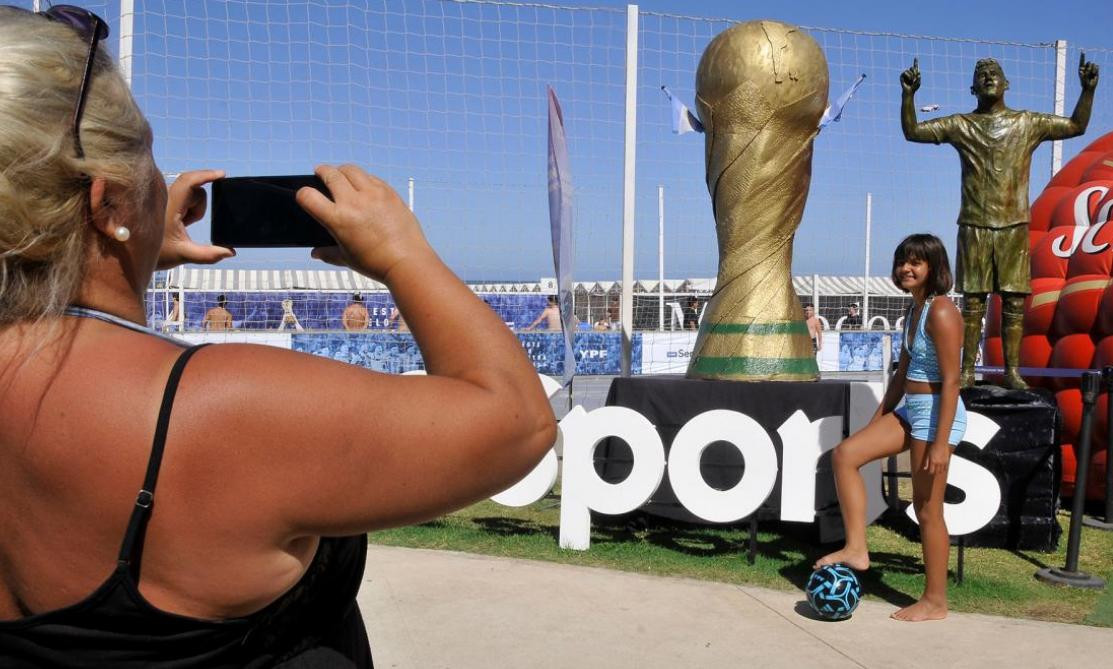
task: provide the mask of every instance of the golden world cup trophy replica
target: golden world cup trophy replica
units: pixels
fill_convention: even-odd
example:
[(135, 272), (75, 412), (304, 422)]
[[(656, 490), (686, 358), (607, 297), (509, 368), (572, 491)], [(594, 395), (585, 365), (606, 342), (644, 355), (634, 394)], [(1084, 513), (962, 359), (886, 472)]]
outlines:
[(828, 65), (818, 43), (797, 27), (774, 21), (750, 21), (734, 26), (715, 37), (702, 55), (696, 77), (696, 107), (705, 131), (706, 180), (712, 203), (718, 239), (719, 261), (716, 287), (701, 324), (687, 374), (689, 378), (744, 380), (815, 380), (819, 372), (803, 312), (793, 289), (790, 272), (794, 234), (801, 220), (810, 184), (813, 141), (828, 98)]
[(900, 77), (902, 89), (901, 125), (907, 141), (950, 144), (958, 151), (961, 163), (961, 204), (958, 219), (956, 290), (963, 294), (964, 335), (961, 378), (962, 387), (974, 386), (976, 360), (989, 293), (998, 293), (1002, 299), (1002, 344), (1005, 363), (1004, 386), (1011, 389), (1028, 388), (1019, 373), (1020, 342), (1023, 336), (1024, 297), (1030, 292), (1029, 223), (1029, 177), (1032, 153), (1042, 141), (1065, 139), (1081, 135), (1087, 127), (1099, 74), (1097, 66), (1080, 54), (1079, 71), (1081, 93), (1071, 118), (1007, 108), (1004, 98), (1009, 83), (998, 61), (983, 58), (975, 64), (971, 92), (978, 100), (975, 110), (918, 123), (914, 95), (920, 86), (918, 59)]

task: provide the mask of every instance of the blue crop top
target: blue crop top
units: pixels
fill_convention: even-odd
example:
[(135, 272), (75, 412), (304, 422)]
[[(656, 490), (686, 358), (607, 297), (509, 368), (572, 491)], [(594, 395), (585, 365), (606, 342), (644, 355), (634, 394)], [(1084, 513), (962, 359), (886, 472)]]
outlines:
[(906, 380), (925, 382), (938, 382), (942, 380), (935, 344), (926, 331), (926, 324), (929, 310), (934, 298), (930, 298), (922, 309), (920, 317), (916, 327), (916, 336), (910, 349), (909, 344), (909, 323), (913, 312), (914, 304), (910, 306), (904, 322), (904, 347), (909, 356), (909, 363), (906, 375)]

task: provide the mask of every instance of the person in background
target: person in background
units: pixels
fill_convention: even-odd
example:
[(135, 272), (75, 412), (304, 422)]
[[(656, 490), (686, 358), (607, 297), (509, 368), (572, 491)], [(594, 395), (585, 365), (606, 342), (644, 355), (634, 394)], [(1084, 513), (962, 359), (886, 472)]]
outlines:
[(413, 330), (429, 375), (389, 376), (306, 353), (266, 345), (226, 344), (191, 347), (146, 328), (145, 293), (155, 270), (231, 257), (233, 250), (193, 243), (186, 227), (204, 217), (205, 184), (223, 176), (219, 170), (184, 171), (168, 189), (152, 153), (152, 131), (101, 41), (109, 34), (102, 19), (80, 8), (56, 5), (42, 14), (0, 6), (0, 269), (9, 280), (0, 284), (0, 625), (0, 667), (371, 667), (371, 650), (355, 596), (365, 577), (367, 532), (429, 520), (502, 491), (529, 473), (554, 444), (557, 423), (536, 372), (513, 333), (450, 271), (426, 240), (417, 219), (390, 186), (353, 165), (316, 167), (330, 197), (309, 186), (297, 192), (297, 202), (328, 230), (338, 245), (314, 250), (312, 256), (386, 284)]
[(860, 306), (856, 301), (847, 307), (847, 313), (842, 322), (841, 329), (861, 329), (862, 323), (860, 312)]
[(388, 326), (396, 324), (397, 332), (401, 333), (410, 331), (409, 327), (404, 316), (398, 307), (393, 307), (387, 321)]
[(224, 331), (232, 329), (233, 325), (233, 316), (227, 308), (227, 299), (224, 294), (220, 294), (217, 298), (215, 306), (207, 310), (203, 318), (202, 325), (202, 329), (210, 331)]
[(182, 316), (180, 298), (176, 292), (171, 295), (172, 303), (169, 313), (163, 323), (163, 331), (167, 332), (172, 329), (183, 330)]
[(370, 318), (366, 307), (363, 303), (363, 299), (361, 293), (356, 293), (352, 295), (352, 302), (347, 305), (342, 315), (342, 325), (344, 330), (349, 331), (367, 330)]
[(813, 344), (813, 352), (818, 355), (822, 348), (823, 343), (822, 338), (822, 325), (818, 318), (815, 314), (813, 306), (809, 304), (804, 307), (805, 319), (809, 334)]
[(699, 299), (692, 295), (688, 300), (683, 312), (684, 321), (683, 325), (684, 329), (697, 330), (699, 326), (700, 306)]
[[(891, 278), (895, 285), (912, 296), (913, 302), (904, 320), (903, 344), (898, 367), (891, 379), (881, 403), (868, 424), (835, 447), (832, 459), (840, 507), (846, 532), (845, 547), (818, 560), (814, 566), (842, 563), (858, 571), (870, 568), (866, 529), (867, 492), (860, 468), (869, 462), (910, 451), (914, 508), (920, 529), (925, 567), (925, 586), (920, 600), (891, 614), (893, 618), (904, 621), (943, 619), (948, 613), (947, 582), (949, 538), (943, 513), (944, 494), (951, 451), (963, 438), (967, 424), (966, 411), (959, 394), (960, 360), (963, 335), (963, 317), (947, 296), (953, 284), (949, 260), (943, 244), (935, 235), (919, 234), (905, 238), (894, 251)], [(904, 405), (897, 408), (903, 396)]]
[(621, 297), (617, 295), (611, 295), (608, 301), (607, 313), (604, 320), (609, 330), (615, 330), (619, 329), (621, 322)]
[(547, 299), (547, 305), (534, 321), (527, 326), (524, 330), (533, 330), (539, 323), (545, 322), (545, 330), (556, 331), (561, 331), (561, 318), (559, 308), (558, 298), (554, 295), (550, 295)]
[(304, 329), (293, 309), (294, 300), (290, 298), (286, 298), (281, 301), (281, 306), (283, 311), (280, 323), (277, 330), (286, 330), (287, 326), (291, 326), (298, 331), (303, 331)]

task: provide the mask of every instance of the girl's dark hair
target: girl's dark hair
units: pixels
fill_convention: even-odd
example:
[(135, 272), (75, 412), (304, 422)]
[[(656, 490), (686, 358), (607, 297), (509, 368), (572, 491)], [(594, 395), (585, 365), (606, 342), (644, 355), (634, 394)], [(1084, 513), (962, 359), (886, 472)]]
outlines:
[(924, 260), (929, 266), (927, 285), (928, 295), (946, 295), (953, 287), (953, 278), (947, 252), (941, 240), (933, 234), (914, 234), (907, 237), (899, 244), (894, 252), (891, 279), (895, 286), (903, 290), (898, 274), (898, 267), (908, 259)]

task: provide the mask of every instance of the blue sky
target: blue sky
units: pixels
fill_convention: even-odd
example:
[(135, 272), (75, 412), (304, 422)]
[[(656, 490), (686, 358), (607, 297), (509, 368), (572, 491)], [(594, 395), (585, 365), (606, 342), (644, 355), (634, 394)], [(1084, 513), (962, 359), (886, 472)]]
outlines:
[[(133, 90), (155, 129), (157, 158), (166, 173), (201, 167), (224, 167), (231, 175), (307, 173), (318, 162), (356, 161), (406, 194), (408, 179), (415, 182), (415, 209), (429, 237), (451, 266), (465, 279), (533, 281), (553, 274), (547, 212), (545, 85), (552, 84), (564, 108), (575, 193), (576, 280), (615, 280), (621, 273), (622, 175), (624, 116), (625, 3), (589, 0), (565, 7), (424, 0), (282, 2), (278, 0), (146, 0), (137, 3)], [(833, 98), (863, 72), (869, 77), (841, 120), (816, 140), (811, 190), (794, 257), (794, 273), (861, 274), (865, 263), (864, 222), (866, 192), (874, 197), (870, 273), (885, 274), (891, 248), (907, 233), (931, 230), (953, 245), (960, 170), (952, 148), (905, 143), (899, 132), (897, 74), (919, 56), (924, 82), (917, 103), (940, 105), (937, 115), (970, 109), (969, 78), (978, 57), (998, 57), (1012, 84), (1008, 99), (1011, 106), (1051, 112), (1055, 38), (1069, 41), (1066, 114), (1077, 99), (1076, 48), (1082, 46), (1104, 71), (1088, 136), (1066, 143), (1066, 158), (1113, 127), (1112, 2), (756, 3), (653, 1), (640, 4), (635, 276), (657, 278), (659, 185), (665, 192), (664, 274), (670, 278), (715, 276), (717, 253), (704, 173), (702, 136), (672, 136), (662, 83), (690, 102), (694, 96), (694, 70), (706, 42), (737, 19), (774, 18), (808, 27), (827, 55)], [(302, 251), (245, 251), (224, 267), (289, 269), (315, 266)], [(1033, 158), (1032, 197), (1050, 176), (1050, 152), (1045, 146)], [(88, 3), (114, 26), (109, 47), (117, 52), (119, 3), (112, 1)], [(206, 221), (195, 233), (207, 237)]]
[[(704, 17), (727, 17), (739, 20), (770, 18), (806, 26), (840, 29), (1021, 42), (1043, 42), (1062, 39), (1084, 46), (1113, 48), (1109, 27), (1113, 19), (1113, 2), (1066, 0), (1054, 2), (1024, 0), (1010, 2), (999, 0), (924, 0), (916, 2), (883, 2), (877, 1), (817, 2), (805, 0), (778, 0), (774, 2), (732, 2), (724, 0), (646, 0), (637, 4), (641, 11), (661, 12)], [(601, 0), (590, 4), (601, 6), (625, 7), (628, 3)]]

